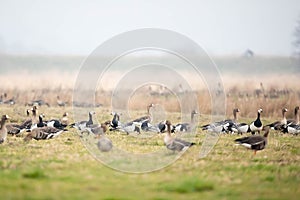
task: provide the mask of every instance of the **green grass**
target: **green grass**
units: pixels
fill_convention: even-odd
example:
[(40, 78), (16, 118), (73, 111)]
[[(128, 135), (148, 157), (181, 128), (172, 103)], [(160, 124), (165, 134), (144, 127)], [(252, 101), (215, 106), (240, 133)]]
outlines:
[[(136, 174), (124, 173), (110, 168), (97, 161), (87, 150), (83, 145), (78, 135), (74, 130), (70, 129), (59, 137), (51, 140), (43, 141), (37, 141), (33, 140), (28, 143), (24, 143), (21, 137), (8, 137), (8, 141), (0, 146), (0, 187), (1, 199), (200, 199), (298, 199), (300, 192), (300, 158), (299, 154), (300, 144), (300, 136), (285, 135), (271, 131), (268, 147), (254, 156), (252, 151), (234, 145), (233, 140), (241, 136), (233, 135), (221, 135), (217, 144), (207, 157), (199, 159), (199, 152), (206, 133), (199, 130), (194, 141), (198, 144), (192, 147), (174, 163), (160, 170), (148, 173)], [(130, 151), (142, 153), (163, 148), (162, 136), (156, 135), (148, 139), (141, 139), (110, 131), (108, 135), (114, 142), (114, 146), (122, 146)], [(22, 116), (16, 116), (10, 107), (1, 107), (1, 114), (7, 112), (15, 121), (20, 121)], [(52, 108), (41, 107), (42, 111), (53, 117), (60, 117), (61, 113)], [(109, 119), (111, 115), (102, 115), (103, 110), (97, 109), (98, 119)], [(70, 107), (64, 109), (71, 111)], [(164, 155), (168, 157), (173, 153)]]

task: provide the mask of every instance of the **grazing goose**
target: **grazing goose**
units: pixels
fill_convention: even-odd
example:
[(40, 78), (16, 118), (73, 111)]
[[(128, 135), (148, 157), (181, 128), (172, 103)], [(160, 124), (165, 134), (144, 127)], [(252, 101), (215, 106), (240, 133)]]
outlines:
[(184, 132), (191, 131), (192, 127), (194, 123), (194, 115), (198, 114), (199, 113), (195, 110), (194, 109), (191, 113), (191, 122), (189, 123), (181, 123), (177, 124), (174, 128), (173, 126), (172, 132)]
[(82, 131), (86, 130), (86, 127), (92, 125), (93, 123), (92, 116), (96, 114), (94, 111), (90, 111), (89, 114), (89, 120), (87, 121), (82, 121), (71, 124), (71, 127), (73, 127), (77, 129)]
[(283, 133), (289, 133), (294, 135), (298, 135), (300, 132), (300, 125), (294, 124), (290, 124), (283, 128)]
[(128, 136), (129, 133), (136, 132), (139, 134), (141, 133), (140, 127), (141, 125), (141, 123), (137, 122), (129, 122), (123, 125), (119, 128), (117, 129), (123, 132), (126, 132)]
[(188, 142), (177, 138), (173, 138), (171, 135), (171, 122), (167, 120), (166, 122), (167, 128), (167, 133), (164, 138), (164, 143), (168, 149), (169, 149), (175, 152), (176, 151), (183, 151), (189, 148), (191, 146), (196, 144), (194, 143)]
[(255, 133), (256, 132), (261, 133), (259, 132), (263, 129), (263, 125), (260, 119), (260, 116), (263, 111), (264, 110), (260, 109), (258, 111), (256, 120), (252, 122), (249, 126), (248, 132), (251, 132), (253, 136)]
[(235, 143), (236, 141), (237, 145), (241, 145), (249, 149), (255, 150), (254, 151), (254, 156), (256, 153), (256, 151), (262, 150), (266, 147), (267, 143), (267, 139), (269, 132), (269, 127), (265, 127), (265, 132), (263, 136), (257, 135), (252, 135), (252, 136), (235, 139)]
[(144, 121), (141, 125), (141, 129), (146, 132), (152, 132), (159, 133), (160, 131), (159, 127), (151, 124), (147, 121)]
[(30, 139), (41, 140), (45, 140), (54, 138), (58, 136), (64, 131), (66, 131), (66, 129), (63, 130), (54, 128), (55, 127), (42, 127), (40, 128), (36, 128), (31, 131), (24, 139), (25, 142), (32, 140)]
[(282, 128), (286, 127), (287, 123), (287, 118), (286, 120), (285, 114), (288, 110), (285, 108), (283, 108), (282, 111), (282, 120), (280, 121), (276, 121), (270, 124), (266, 125), (267, 126), (274, 130), (282, 130)]
[(294, 119), (288, 119), (287, 121), (287, 125), (293, 124), (298, 125), (299, 123), (299, 106), (296, 106), (294, 110)]
[(209, 124), (204, 125), (200, 128), (202, 128), (202, 130), (207, 130), (213, 132), (219, 133), (222, 132), (226, 132), (231, 131), (232, 133), (233, 129), (232, 131), (231, 129), (237, 121), (237, 112), (239, 112), (239, 109), (235, 108), (234, 110), (233, 108), (233, 116), (234, 116), (233, 120), (229, 119), (228, 119), (221, 121), (216, 122)]
[(33, 100), (29, 103), (25, 104), (25, 106), (40, 106), (45, 105), (49, 107), (50, 107), (49, 103), (46, 102), (40, 99), (38, 100)]
[(5, 141), (7, 136), (7, 132), (6, 125), (5, 126), (7, 119), (8, 121), (9, 117), (8, 115), (3, 115), (1, 119), (1, 121), (0, 126), (1, 124), (0, 131), (0, 144), (4, 142)]

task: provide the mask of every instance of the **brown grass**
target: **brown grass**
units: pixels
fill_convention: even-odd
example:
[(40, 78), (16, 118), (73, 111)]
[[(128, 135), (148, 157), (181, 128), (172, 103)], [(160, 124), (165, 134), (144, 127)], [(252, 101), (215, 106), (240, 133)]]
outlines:
[[(244, 80), (240, 78), (234, 78), (224, 75), (223, 82), (226, 98), (226, 113), (227, 117), (231, 117), (233, 108), (239, 108), (241, 117), (255, 117), (257, 108), (263, 108), (264, 111), (263, 116), (269, 118), (281, 118), (281, 109), (286, 106), (289, 110), (287, 115), (288, 119), (293, 117), (293, 110), (295, 106), (300, 105), (300, 88), (297, 82), (298, 80), (296, 75), (290, 76), (275, 76), (264, 78), (263, 82), (265, 91), (258, 98), (255, 94), (255, 90), (260, 89), (260, 85), (261, 79), (250, 77)], [(23, 105), (32, 100), (41, 99), (56, 107), (56, 98), (58, 94), (62, 100), (67, 102), (71, 105), (73, 94), (73, 88), (76, 78), (76, 73), (65, 73), (61, 74), (53, 71), (48, 73), (34, 74), (31, 75), (27, 73), (11, 74), (0, 75), (0, 79), (2, 83), (0, 86), (0, 93), (7, 93), (7, 98), (14, 98), (18, 104)], [(177, 97), (170, 90), (176, 90), (176, 86), (167, 90), (162, 90), (157, 86), (151, 86), (151, 92), (149, 89), (149, 84), (135, 91), (131, 96), (128, 102), (128, 106), (130, 110), (137, 110), (146, 111), (145, 106), (151, 102), (160, 104), (162, 109), (169, 112), (176, 112), (180, 111), (180, 104)], [(212, 102), (211, 93), (205, 88), (198, 88), (195, 94), (197, 94), (199, 110), (202, 114), (211, 114)], [(107, 90), (100, 86), (96, 94), (96, 103), (99, 103), (106, 107), (111, 107), (111, 95), (113, 91)], [(271, 97), (275, 90), (278, 95), (275, 99)], [(107, 88), (111, 87), (108, 79), (103, 79), (102, 82), (107, 80)], [(184, 100), (188, 102), (189, 98)], [(114, 77), (119, 75), (113, 74)]]

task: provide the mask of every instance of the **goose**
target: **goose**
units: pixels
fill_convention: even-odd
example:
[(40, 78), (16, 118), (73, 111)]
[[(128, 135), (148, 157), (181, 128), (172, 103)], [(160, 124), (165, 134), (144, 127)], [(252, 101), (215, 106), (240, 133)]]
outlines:
[(30, 110), (28, 109), (27, 108), (26, 113), (27, 119), (26, 119), (20, 124), (11, 123), (6, 125), (8, 130), (8, 134), (17, 135), (17, 136), (23, 132), (30, 129), (32, 125), (32, 118), (30, 118)]
[(1, 119), (1, 122), (0, 126), (1, 124), (0, 131), (0, 144), (1, 144), (6, 140), (7, 134), (7, 129), (5, 123), (6, 125), (6, 121), (10, 118), (9, 117), (8, 115), (3, 115)]
[[(157, 125), (160, 131), (160, 133), (163, 133), (167, 131), (167, 127), (166, 122), (168, 120), (166, 120), (161, 122)], [(171, 130), (175, 129), (174, 128), (174, 126), (172, 126)]]
[(113, 112), (110, 114), (113, 115), (113, 118), (110, 124), (111, 129), (110, 130), (110, 131), (115, 130), (116, 130), (122, 126), (122, 123), (120, 121), (120, 115), (122, 114)]
[(237, 112), (239, 112), (239, 110), (240, 109), (236, 108), (234, 109), (233, 110), (233, 116), (234, 116), (233, 120), (229, 119), (228, 119), (221, 121), (215, 122), (211, 124), (203, 125), (202, 128), (201, 126), (202, 130), (207, 130), (213, 132), (219, 133), (222, 132), (226, 132), (231, 131), (232, 133), (231, 126), (232, 128), (237, 121)]
[(155, 125), (153, 125), (147, 121), (144, 121), (141, 125), (141, 129), (146, 132), (152, 132), (159, 133), (160, 131), (159, 127)]
[(50, 107), (49, 103), (45, 102), (46, 101), (40, 99), (38, 100), (33, 100), (29, 103), (25, 104), (25, 106), (40, 106), (45, 105), (49, 107)]
[(164, 143), (168, 149), (169, 149), (175, 152), (176, 151), (184, 151), (190, 147), (191, 146), (196, 144), (194, 143), (185, 141), (181, 139), (175, 138), (174, 139), (171, 135), (171, 123), (168, 119), (166, 122), (167, 128), (167, 133), (164, 138)]
[(285, 113), (288, 111), (287, 108), (283, 108), (282, 111), (282, 120), (280, 121), (276, 121), (270, 124), (266, 125), (267, 126), (274, 130), (280, 130), (286, 126), (287, 124), (287, 120), (285, 116)]
[(229, 125), (228, 130), (232, 132), (237, 132), (238, 134), (247, 133), (249, 128), (249, 125), (246, 123), (238, 123), (238, 113), (241, 111), (237, 108), (236, 107), (233, 111), (234, 119), (234, 121)]
[(296, 106), (294, 110), (294, 119), (288, 119), (287, 121), (287, 125), (293, 124), (298, 125), (299, 123), (299, 106)]
[(195, 110), (192, 110), (191, 115), (191, 122), (189, 123), (180, 123), (174, 126), (172, 130), (172, 132), (184, 132), (191, 131), (192, 127), (194, 123), (194, 115), (198, 114), (199, 113)]
[(57, 96), (57, 105), (60, 107), (64, 107), (68, 104), (67, 103), (61, 100), (60, 101), (60, 96)]
[(104, 134), (107, 130), (107, 125), (108, 125), (112, 122), (110, 121), (106, 121), (106, 122), (99, 124), (94, 124), (88, 125), (85, 129), (89, 133), (96, 134), (94, 135), (100, 134)]
[(31, 109), (32, 113), (32, 124), (38, 123), (38, 117), (37, 119), (38, 110), (37, 106), (33, 106)]
[(61, 120), (55, 119), (50, 120), (46, 122), (47, 126), (52, 127), (54, 127), (58, 129), (64, 129), (68, 124), (68, 117), (67, 119), (68, 113), (65, 112), (63, 115), (63, 116)]
[(290, 124), (283, 128), (283, 133), (289, 133), (294, 135), (298, 135), (300, 132), (300, 125), (294, 124)]
[(119, 128), (117, 129), (123, 132), (126, 132), (127, 135), (129, 135), (129, 133), (136, 132), (139, 134), (141, 133), (140, 127), (141, 125), (141, 123), (137, 122), (129, 122), (123, 125)]
[(86, 127), (93, 124), (92, 116), (96, 114), (94, 111), (90, 111), (89, 114), (89, 120), (87, 121), (82, 121), (71, 124), (71, 127), (73, 127), (77, 129), (77, 130), (81, 130), (82, 131), (86, 130)]
[(244, 137), (236, 139), (235, 140), (235, 141), (237, 145), (241, 145), (249, 149), (252, 149), (254, 151), (254, 155), (256, 155), (256, 151), (262, 150), (266, 147), (267, 143), (267, 139), (269, 132), (269, 127), (265, 127), (264, 130), (265, 132), (263, 136), (257, 135), (253, 135), (248, 137)]
[(31, 139), (40, 140), (45, 140), (54, 138), (58, 136), (63, 132), (67, 130), (65, 129), (63, 129), (63, 130), (52, 127), (43, 127), (39, 128), (36, 128), (31, 131), (24, 139), (25, 142), (27, 142), (31, 140)]
[(61, 120), (60, 119), (62, 125), (67, 126), (69, 124), (68, 115), (69, 115), (68, 112), (64, 112), (62, 117)]
[(136, 119), (131, 122), (137, 122), (142, 123), (146, 121), (151, 122), (152, 120), (152, 115), (150, 111), (151, 108), (155, 106), (153, 103), (149, 104), (147, 107), (147, 116), (144, 116)]
[(34, 124), (33, 123), (30, 129), (30, 131), (31, 131), (36, 128), (39, 128), (47, 126), (47, 123), (43, 121), (43, 118), (46, 116), (44, 114), (40, 114), (39, 116), (39, 120), (38, 123)]
[(260, 116), (263, 111), (261, 108), (259, 109), (258, 109), (257, 113), (257, 117), (255, 121), (251, 122), (251, 124), (249, 126), (248, 132), (251, 132), (253, 136), (255, 133), (256, 132), (260, 133), (260, 132), (263, 128), (263, 124), (260, 119)]
[(10, 105), (14, 105), (15, 103), (15, 102), (14, 98), (12, 98), (7, 100), (6, 100), (2, 103), (5, 104)]

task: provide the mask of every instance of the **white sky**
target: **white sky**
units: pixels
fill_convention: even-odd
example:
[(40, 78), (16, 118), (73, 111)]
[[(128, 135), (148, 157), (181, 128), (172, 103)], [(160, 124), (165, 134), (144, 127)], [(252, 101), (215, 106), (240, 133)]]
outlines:
[(119, 1), (84, 1), (74, 0), (66, 1), (53, 0), (49, 1), (29, 0), (0, 0), (0, 51), (8, 53), (23, 53), (28, 54), (32, 53), (43, 54), (72, 54), (87, 55), (103, 42), (113, 36), (129, 30), (141, 28), (162, 28), (176, 31), (187, 36), (201, 45), (211, 54), (242, 54), (248, 47), (258, 54), (292, 55), (294, 48), (292, 44), (294, 38), (294, 31), (297, 19), (300, 19), (300, 0), (233, 0), (181, 1), (177, 0), (169, 1), (158, 0), (146, 1), (137, 0)]

